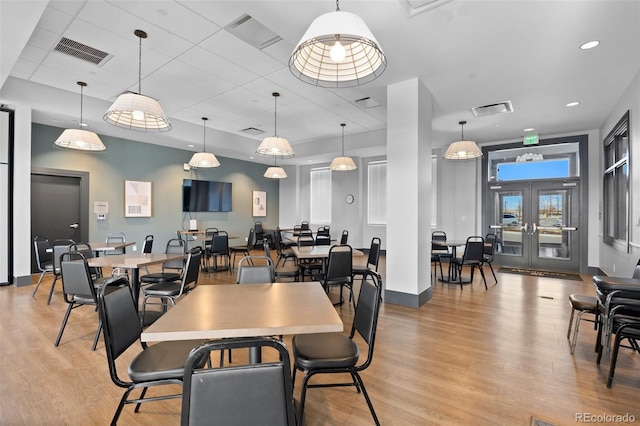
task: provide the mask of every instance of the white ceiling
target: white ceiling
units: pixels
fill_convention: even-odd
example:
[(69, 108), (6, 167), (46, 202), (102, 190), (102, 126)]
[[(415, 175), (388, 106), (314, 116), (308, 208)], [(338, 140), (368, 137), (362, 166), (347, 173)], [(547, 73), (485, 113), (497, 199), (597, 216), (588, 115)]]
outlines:
[[(465, 137), (482, 143), (521, 139), (525, 128), (532, 127), (543, 136), (599, 128), (640, 67), (640, 1), (576, 1), (342, 0), (340, 9), (359, 15), (373, 32), (387, 56), (388, 66), (382, 77), (360, 87), (345, 89), (323, 89), (298, 81), (287, 68), (288, 57), (313, 18), (336, 9), (334, 1), (214, 1), (192, 0), (168, 1), (47, 1), (0, 0), (1, 40), (0, 102), (9, 106), (23, 104), (34, 108), (34, 121), (63, 128), (76, 127), (79, 119), (79, 81), (84, 81), (84, 121), (99, 134), (200, 151), (202, 142), (202, 116), (207, 116), (207, 148), (217, 155), (269, 163), (265, 158), (250, 159), (262, 138), (274, 134), (274, 102), (271, 92), (279, 91), (277, 133), (289, 140), (298, 156), (280, 163), (287, 164), (328, 161), (340, 151), (340, 123), (345, 122), (345, 151), (352, 156), (385, 154), (385, 145), (368, 146), (369, 137), (353, 135), (370, 131), (385, 132), (387, 85), (418, 77), (434, 95), (433, 145), (442, 146), (460, 137), (459, 120), (466, 120)], [(137, 28), (146, 31), (149, 37), (142, 42), (142, 93), (159, 100), (174, 126), (169, 133), (151, 134), (119, 129), (105, 123), (101, 116), (121, 92), (138, 89), (138, 39), (133, 33)], [(260, 51), (224, 28), (246, 13), (283, 39)], [(63, 36), (113, 55), (103, 66), (96, 66), (52, 50)], [(515, 112), (476, 119), (469, 108), (511, 99)], [(377, 108), (362, 109), (351, 102), (368, 96), (380, 104)], [(578, 46), (593, 39), (601, 42), (597, 48), (583, 52)], [(249, 127), (265, 130), (265, 134), (250, 136), (239, 131)], [(567, 109), (566, 103), (576, 100), (580, 105)]]

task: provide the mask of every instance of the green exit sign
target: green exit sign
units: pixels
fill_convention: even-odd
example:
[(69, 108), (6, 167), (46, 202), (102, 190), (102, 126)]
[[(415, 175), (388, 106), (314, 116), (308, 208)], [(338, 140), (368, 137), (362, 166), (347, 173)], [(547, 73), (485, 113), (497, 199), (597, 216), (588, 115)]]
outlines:
[(539, 138), (538, 134), (529, 134), (524, 136), (524, 145), (535, 145), (539, 144)]

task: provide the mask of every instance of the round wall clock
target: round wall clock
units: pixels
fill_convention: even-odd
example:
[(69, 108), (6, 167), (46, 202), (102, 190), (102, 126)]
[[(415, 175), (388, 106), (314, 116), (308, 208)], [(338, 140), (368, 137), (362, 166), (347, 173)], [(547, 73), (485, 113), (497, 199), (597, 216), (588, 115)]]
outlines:
[(345, 202), (348, 204), (352, 204), (354, 201), (354, 196), (351, 194), (347, 194), (345, 197)]

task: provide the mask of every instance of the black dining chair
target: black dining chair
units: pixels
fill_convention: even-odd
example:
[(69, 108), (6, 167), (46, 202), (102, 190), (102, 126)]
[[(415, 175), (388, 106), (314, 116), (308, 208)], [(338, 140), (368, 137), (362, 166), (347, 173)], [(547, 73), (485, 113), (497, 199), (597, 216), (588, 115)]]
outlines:
[[(283, 342), (270, 338), (246, 338), (242, 339), (226, 339), (207, 342), (192, 351), (186, 361), (184, 370), (181, 426), (189, 426), (218, 424), (223, 425), (278, 425), (295, 426), (296, 422), (289, 352)], [(202, 368), (202, 358), (210, 356), (210, 352), (238, 349), (242, 348), (257, 349), (269, 349), (276, 354), (277, 361), (254, 364), (226, 366), (219, 368)]]
[(482, 267), (484, 251), (484, 238), (480, 236), (472, 236), (467, 238), (465, 246), (465, 250), (463, 256), (460, 258), (452, 258), (453, 267), (457, 268), (457, 272), (458, 278), (461, 288), (463, 288), (464, 281), (462, 277), (462, 269), (466, 266), (470, 267), (470, 281), (473, 281), (474, 274), (474, 270), (478, 269), (482, 277), (485, 289), (488, 289), (484, 272)]
[[(142, 329), (137, 308), (129, 288), (123, 287), (110, 292), (111, 285), (105, 285), (98, 294), (99, 312), (103, 327), (106, 353), (110, 376), (114, 384), (125, 389), (110, 424), (116, 425), (123, 408), (128, 404), (137, 404), (134, 412), (138, 412), (143, 402), (182, 398), (182, 391), (145, 398), (148, 387), (175, 384), (181, 386), (184, 375), (184, 365), (192, 349), (202, 344), (204, 340), (196, 340), (161, 342), (148, 346), (140, 340)], [(140, 342), (142, 350), (132, 358), (127, 371), (128, 379), (120, 378), (117, 359), (137, 342)], [(192, 361), (200, 369), (207, 361), (207, 355)], [(143, 389), (138, 398), (128, 398), (134, 389)]]
[[(380, 424), (360, 373), (371, 365), (373, 358), (374, 348), (378, 318), (382, 295), (382, 281), (380, 275), (370, 271), (361, 285), (353, 322), (349, 336), (339, 333), (327, 333), (295, 335), (292, 340), (292, 350), (294, 359), (293, 376), (294, 387), (297, 370), (305, 373), (303, 380), (299, 406), (298, 424), (304, 424), (304, 412), (307, 389), (318, 387), (349, 386), (354, 386), (358, 392), (363, 394), (376, 425)], [(351, 382), (309, 384), (311, 377), (320, 374), (346, 374), (351, 376)], [(354, 341), (356, 333), (363, 339), (367, 346), (366, 355), (362, 361), (360, 349)]]

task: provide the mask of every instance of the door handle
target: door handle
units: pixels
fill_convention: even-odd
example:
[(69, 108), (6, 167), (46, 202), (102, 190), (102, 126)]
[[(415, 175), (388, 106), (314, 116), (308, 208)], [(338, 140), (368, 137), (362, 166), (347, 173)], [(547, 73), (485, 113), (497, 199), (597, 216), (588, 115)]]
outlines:
[(522, 227), (522, 229), (525, 233), (528, 232), (528, 223), (524, 223)]
[(537, 227), (536, 223), (533, 223), (532, 226), (532, 233), (538, 232), (537, 231)]
[(76, 229), (80, 226), (79, 225), (78, 223), (74, 223), (69, 225), (70, 228)]

